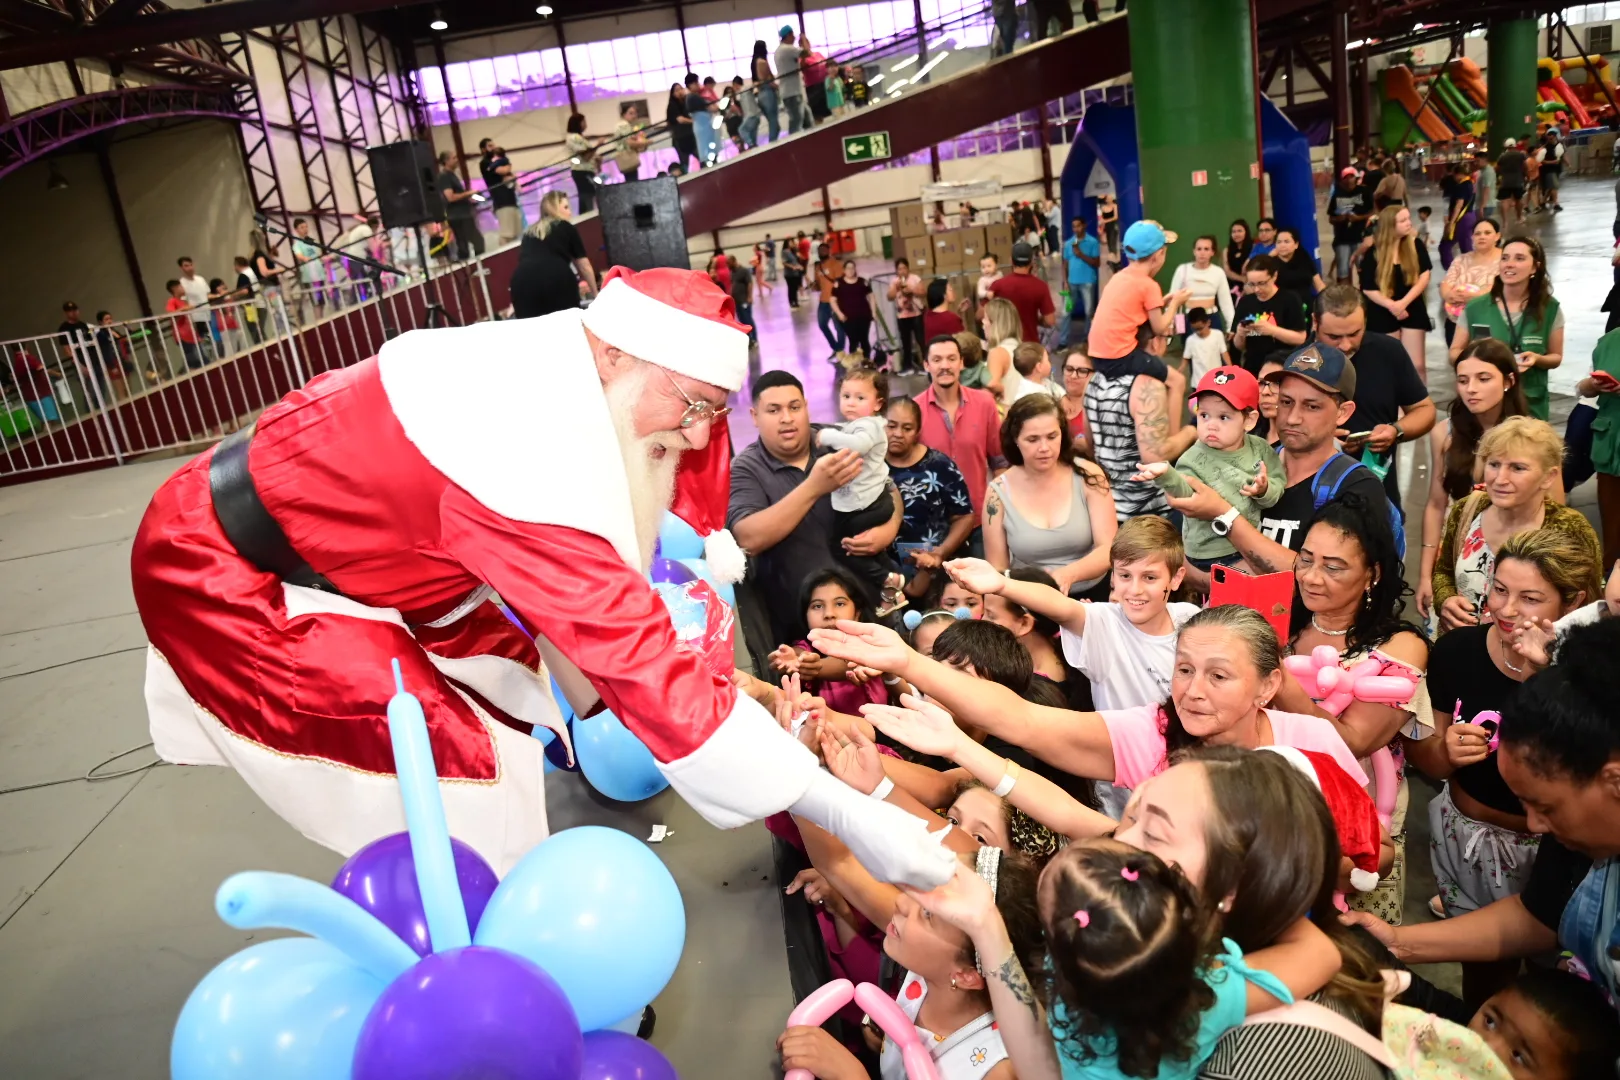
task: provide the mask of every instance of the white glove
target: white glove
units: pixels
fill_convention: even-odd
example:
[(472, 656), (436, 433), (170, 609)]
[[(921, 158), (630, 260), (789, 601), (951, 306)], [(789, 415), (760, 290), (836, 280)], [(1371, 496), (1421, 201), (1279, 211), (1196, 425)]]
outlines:
[(847, 845), (862, 865), (878, 880), (928, 890), (944, 884), (952, 877), (957, 860), (953, 852), (942, 845), (948, 829), (930, 833), (924, 821), (900, 808), (857, 791), (828, 773), (819, 771), (816, 779), (790, 810), (834, 834)]

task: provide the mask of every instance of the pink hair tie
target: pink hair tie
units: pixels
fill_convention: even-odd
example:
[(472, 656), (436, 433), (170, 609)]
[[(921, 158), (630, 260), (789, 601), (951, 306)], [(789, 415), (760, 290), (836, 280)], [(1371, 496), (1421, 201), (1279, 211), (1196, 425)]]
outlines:
[(1121, 877), (1130, 882), (1136, 882), (1139, 878), (1139, 871), (1128, 866), (1121, 869)]
[(1090, 922), (1089, 912), (1083, 909), (1076, 911), (1073, 917), (1081, 928), (1085, 928), (1089, 926)]

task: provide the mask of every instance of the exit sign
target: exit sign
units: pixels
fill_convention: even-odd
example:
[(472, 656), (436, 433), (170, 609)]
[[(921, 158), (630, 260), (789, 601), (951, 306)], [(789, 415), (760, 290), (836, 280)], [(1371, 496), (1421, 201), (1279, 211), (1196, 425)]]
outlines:
[(1208, 186), (1208, 172), (1205, 170), (1197, 170), (1192, 172), (1192, 187)]
[(890, 139), (888, 131), (860, 135), (846, 136), (842, 138), (843, 159), (845, 164), (886, 159), (891, 158)]

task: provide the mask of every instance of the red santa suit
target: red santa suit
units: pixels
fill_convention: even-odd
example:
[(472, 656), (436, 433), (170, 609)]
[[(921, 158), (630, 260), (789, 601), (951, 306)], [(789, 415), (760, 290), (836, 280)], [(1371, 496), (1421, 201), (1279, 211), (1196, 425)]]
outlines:
[[(707, 667), (698, 648), (677, 641), (666, 611), (645, 580), (621, 449), (585, 329), (612, 346), (675, 373), (734, 391), (746, 376), (747, 342), (728, 298), (701, 274), (663, 269), (634, 275), (614, 270), (589, 311), (405, 334), (359, 365), (321, 376), (262, 414), (245, 451), (253, 489), (295, 554), (337, 592), (294, 585), (243, 557), (222, 526), (210, 485), (211, 450), (180, 471), (157, 492), (136, 536), (132, 568), (135, 597), (150, 641), (146, 694), (155, 749), (171, 763), (232, 765), (268, 805), (310, 838), (345, 854), (404, 826), (386, 719), (394, 657), (424, 708), (450, 830), (503, 871), (546, 835), (541, 744), (528, 733), (536, 723), (562, 731), (562, 717), (548, 690), (552, 672), (582, 710), (597, 696), (649, 747), (674, 788), (711, 822), (729, 828), (789, 807), (831, 828), (892, 877), (936, 884), (949, 875), (949, 857), (893, 808), (858, 795), (853, 802), (765, 710)], [(687, 451), (692, 476), (712, 477), (725, 440), (713, 440), (713, 452)], [(534, 642), (501, 615), (491, 590), (516, 613)]]

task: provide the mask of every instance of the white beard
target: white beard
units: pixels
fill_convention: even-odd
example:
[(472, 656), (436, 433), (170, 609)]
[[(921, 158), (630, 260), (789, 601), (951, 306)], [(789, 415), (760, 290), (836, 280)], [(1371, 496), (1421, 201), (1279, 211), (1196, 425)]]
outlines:
[[(647, 377), (646, 367), (624, 374), (604, 391), (624, 461), (638, 546), (644, 565), (649, 565), (665, 514), (673, 501), (676, 474), (681, 454), (690, 447), (680, 432), (662, 432), (643, 437), (634, 434), (633, 411), (645, 388)], [(666, 453), (660, 458), (653, 457), (652, 450), (662, 446)]]

